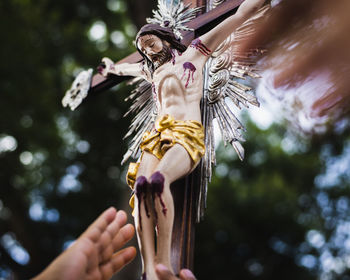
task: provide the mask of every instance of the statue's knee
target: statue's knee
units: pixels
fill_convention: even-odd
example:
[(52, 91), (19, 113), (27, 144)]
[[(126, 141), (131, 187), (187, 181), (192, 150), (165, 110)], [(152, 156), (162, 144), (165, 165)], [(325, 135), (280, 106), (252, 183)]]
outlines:
[(146, 177), (144, 176), (140, 176), (136, 179), (135, 186), (135, 193), (138, 199), (140, 200), (142, 196), (147, 194), (149, 188), (149, 184)]
[(158, 209), (156, 204), (155, 206), (156, 210), (156, 211), (161, 210), (161, 211), (164, 215), (165, 216), (167, 212), (167, 208), (164, 201), (163, 200), (162, 195), (164, 191), (165, 178), (163, 174), (161, 172), (157, 171), (154, 173), (153, 173), (150, 179), (150, 183), (152, 190), (152, 196), (154, 200), (158, 198), (160, 203), (161, 209)]
[(163, 174), (161, 172), (157, 171), (158, 172), (153, 173), (151, 177), (150, 178), (150, 184), (152, 188), (152, 193), (153, 195), (157, 194), (158, 195), (162, 194), (164, 190), (164, 186), (165, 178)]

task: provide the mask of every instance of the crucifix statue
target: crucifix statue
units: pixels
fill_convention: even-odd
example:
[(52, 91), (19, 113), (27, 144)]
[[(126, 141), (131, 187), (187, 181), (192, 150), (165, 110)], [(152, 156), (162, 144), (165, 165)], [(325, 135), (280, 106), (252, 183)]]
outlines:
[[(234, 14), (187, 44), (182, 41), (184, 31), (190, 30), (185, 24), (196, 16), (200, 8), (193, 9), (181, 2), (159, 0), (158, 11), (154, 12), (154, 17), (138, 31), (135, 41), (136, 48), (141, 57), (140, 61), (120, 63), (114, 63), (110, 58), (103, 58), (98, 70), (104, 78), (119, 76), (135, 77), (136, 88), (132, 94), (134, 102), (129, 111), (137, 113), (128, 134), (136, 133), (122, 162), (131, 157), (137, 158), (137, 162), (130, 163), (127, 176), (127, 182), (134, 192), (130, 202), (132, 208), (143, 266), (142, 279), (157, 280), (154, 266), (158, 263), (164, 264), (170, 271), (174, 271), (172, 257), (172, 245), (173, 229), (176, 207), (170, 186), (175, 181), (189, 174), (198, 166), (202, 167), (200, 177), (207, 179), (211, 176), (211, 165), (215, 163), (215, 158), (212, 120), (217, 119), (225, 142), (231, 143), (238, 155), (242, 160), (244, 151), (239, 141), (244, 140), (239, 131), (244, 128), (224, 100), (228, 96), (236, 106), (252, 104), (258, 106), (258, 101), (250, 92), (250, 87), (231, 79), (236, 78), (243, 79), (247, 76), (258, 77), (250, 67), (248, 60), (242, 61), (239, 56), (232, 55), (235, 51), (234, 42), (238, 42), (241, 26), (249, 26), (249, 20), (258, 13), (265, 0), (245, 0)], [(81, 80), (75, 82), (76, 88), (69, 90), (63, 102), (76, 108), (78, 96), (85, 95), (90, 87), (91, 72), (81, 73)], [(201, 180), (197, 201), (204, 195), (207, 183)], [(232, 54), (227, 58), (226, 51)], [(201, 208), (201, 202), (196, 208)]]

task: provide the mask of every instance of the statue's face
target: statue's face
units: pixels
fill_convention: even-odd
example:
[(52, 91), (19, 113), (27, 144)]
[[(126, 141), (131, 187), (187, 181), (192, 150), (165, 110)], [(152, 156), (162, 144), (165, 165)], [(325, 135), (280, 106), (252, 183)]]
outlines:
[(171, 51), (169, 46), (167, 42), (163, 41), (158, 37), (155, 35), (151, 34), (147, 34), (138, 38), (137, 44), (138, 48), (150, 59), (156, 68), (168, 61), (171, 57)]
[(141, 36), (138, 40), (138, 46), (141, 51), (146, 55), (149, 57), (151, 57), (160, 52), (163, 48), (163, 43), (161, 39), (155, 35), (151, 34), (147, 34), (143, 36)]

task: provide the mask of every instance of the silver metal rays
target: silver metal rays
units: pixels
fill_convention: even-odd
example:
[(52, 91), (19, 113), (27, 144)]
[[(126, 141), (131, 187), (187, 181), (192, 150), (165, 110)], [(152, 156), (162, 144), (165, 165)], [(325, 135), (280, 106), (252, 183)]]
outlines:
[(158, 24), (163, 27), (168, 27), (172, 29), (174, 33), (177, 38), (182, 39), (181, 31), (189, 31), (193, 29), (191, 29), (185, 26), (185, 22), (186, 23), (196, 17), (196, 13), (201, 10), (201, 7), (194, 8), (190, 8), (190, 4), (185, 6), (182, 1), (168, 0), (158, 0), (158, 10), (153, 10), (153, 18), (146, 18), (147, 23)]
[(134, 99), (132, 105), (124, 116), (124, 117), (131, 113), (136, 114), (132, 121), (128, 132), (123, 139), (124, 139), (136, 132), (129, 145), (128, 151), (124, 155), (121, 164), (124, 164), (130, 157), (137, 158), (140, 152), (140, 148), (139, 147), (144, 133), (151, 130), (157, 115), (156, 103), (154, 102), (151, 83), (150, 83), (145, 80), (136, 80), (136, 88), (132, 91), (130, 96), (124, 100)]
[[(233, 112), (229, 103), (233, 103), (239, 109), (243, 106), (248, 108), (250, 105), (259, 106), (259, 102), (253, 94), (252, 89), (243, 82), (247, 77), (258, 78), (257, 69), (254, 68), (255, 63), (250, 57), (258, 54), (262, 50), (253, 50), (248, 53), (243, 53), (239, 51), (239, 45), (255, 30), (254, 23), (256, 19), (261, 17), (268, 9), (268, 5), (259, 10), (257, 14), (245, 22), (214, 51), (211, 59), (207, 62), (205, 76), (204, 92), (202, 103), (202, 121), (205, 128), (205, 142), (206, 152), (200, 166), (201, 172), (201, 179), (199, 195), (197, 203), (197, 222), (203, 217), (206, 206), (206, 201), (208, 184), (211, 180), (213, 167), (216, 163), (213, 120), (216, 119), (223, 139), (224, 145), (231, 144), (238, 156), (240, 160), (244, 160), (244, 149), (240, 142), (244, 142), (245, 140), (240, 132), (246, 130)], [(233, 102), (226, 102), (229, 100)]]

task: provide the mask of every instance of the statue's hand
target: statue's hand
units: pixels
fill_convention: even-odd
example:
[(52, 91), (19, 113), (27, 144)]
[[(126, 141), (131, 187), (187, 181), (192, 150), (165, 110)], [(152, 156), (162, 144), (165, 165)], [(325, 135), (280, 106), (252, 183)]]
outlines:
[(107, 77), (107, 75), (111, 73), (116, 74), (115, 71), (115, 69), (114, 62), (110, 59), (106, 57), (104, 58), (103, 58), (101, 62), (97, 68), (97, 71), (102, 75), (105, 77)]

